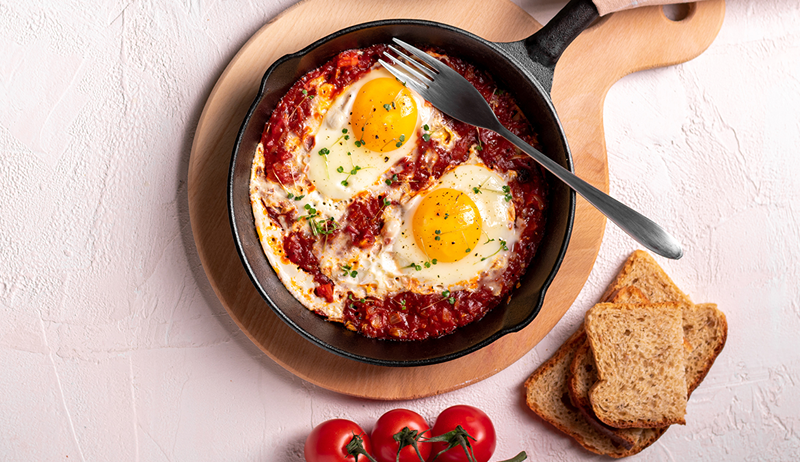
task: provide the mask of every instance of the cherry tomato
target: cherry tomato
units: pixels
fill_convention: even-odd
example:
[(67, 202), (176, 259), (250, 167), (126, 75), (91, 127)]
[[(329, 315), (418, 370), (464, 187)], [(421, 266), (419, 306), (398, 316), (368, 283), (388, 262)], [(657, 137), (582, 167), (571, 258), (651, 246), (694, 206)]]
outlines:
[(369, 438), (362, 428), (354, 422), (343, 419), (332, 419), (324, 422), (315, 427), (307, 437), (304, 448), (304, 454), (307, 462), (342, 462), (367, 461), (366, 457), (359, 455), (357, 459), (348, 452), (347, 445), (355, 438), (362, 438), (365, 451), (371, 454), (371, 446)]
[[(400, 432), (406, 427), (420, 435), (431, 428), (422, 416), (413, 411), (402, 409), (394, 409), (381, 416), (376, 423), (371, 435), (371, 442), (375, 452), (373, 454), (378, 462), (393, 462), (397, 461), (399, 443), (394, 440), (394, 435)], [(399, 462), (419, 462), (419, 458), (413, 447), (409, 445), (400, 450)], [(431, 443), (417, 443), (420, 454), (425, 460), (431, 454)], [(423, 436), (430, 437), (429, 432)]]
[[(467, 438), (472, 447), (475, 458), (479, 462), (488, 462), (496, 447), (496, 433), (493, 425), (487, 414), (477, 408), (466, 405), (458, 405), (446, 409), (439, 414), (432, 430), (432, 435), (437, 436), (452, 431), (459, 425), (475, 440)], [(462, 447), (456, 446), (440, 455), (436, 460), (443, 462), (467, 462), (468, 459)], [(438, 442), (433, 444), (431, 458), (447, 447), (447, 443)]]

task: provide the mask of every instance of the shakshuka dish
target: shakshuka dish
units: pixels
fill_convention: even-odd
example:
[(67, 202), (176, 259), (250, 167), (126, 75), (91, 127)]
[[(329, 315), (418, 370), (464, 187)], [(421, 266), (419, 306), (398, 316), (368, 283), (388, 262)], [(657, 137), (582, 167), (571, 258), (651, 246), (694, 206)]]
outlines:
[[(330, 321), (341, 322), (346, 328), (375, 339), (416, 340), (442, 336), (478, 319), (507, 299), (535, 254), (545, 228), (546, 186), (539, 165), (496, 133), (459, 122), (437, 110), (377, 64), (387, 45), (344, 51), (297, 81), (280, 101), (266, 125), (252, 165), (250, 195), (256, 227), (265, 254), (284, 285), (304, 306)], [(537, 146), (536, 134), (510, 94), (499, 88), (487, 72), (457, 58), (427, 51), (466, 77), (490, 103), (501, 122), (528, 143)]]

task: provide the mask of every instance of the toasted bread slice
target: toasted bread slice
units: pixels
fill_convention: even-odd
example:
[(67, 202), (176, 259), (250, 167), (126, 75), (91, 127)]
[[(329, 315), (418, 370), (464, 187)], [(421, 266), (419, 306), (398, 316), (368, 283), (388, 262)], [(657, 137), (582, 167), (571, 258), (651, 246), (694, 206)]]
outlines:
[(582, 413), (570, 403), (567, 385), (567, 371), (576, 351), (585, 342), (586, 336), (582, 325), (560, 348), (525, 381), (526, 401), (531, 410), (547, 422), (573, 438), (586, 449), (592, 452), (618, 458), (629, 456), (637, 453), (651, 444), (663, 434), (664, 429), (639, 429), (641, 433), (629, 450), (625, 448), (597, 429), (585, 419)]
[(716, 304), (707, 303), (685, 307), (683, 311), (683, 329), (685, 341), (690, 345), (691, 349), (686, 355), (686, 378), (689, 396), (698, 387), (721, 352), (725, 345), (727, 338), (727, 321), (725, 315), (718, 309)]
[(692, 304), (690, 298), (677, 287), (652, 256), (642, 250), (636, 250), (630, 256), (617, 276), (609, 285), (606, 291), (601, 298), (601, 301), (611, 301), (618, 292), (630, 286), (638, 288), (651, 303), (664, 302), (676, 302), (688, 304)]
[[(632, 448), (640, 438), (641, 430), (637, 428), (621, 429), (608, 426), (595, 417), (589, 398), (589, 390), (597, 381), (597, 373), (593, 355), (587, 339), (578, 349), (571, 363), (568, 376), (568, 388), (572, 404), (579, 409), (589, 423), (593, 425), (596, 429), (627, 449)], [(613, 296), (611, 303), (648, 303), (649, 301), (643, 291), (634, 286), (627, 286), (617, 291)]]
[(674, 424), (685, 424), (686, 403), (688, 398), (685, 371), (685, 351), (683, 346), (682, 305), (674, 303), (634, 304), (599, 303), (590, 309), (585, 316), (585, 328), (597, 368), (598, 381), (589, 391), (590, 402), (597, 418), (608, 425), (618, 428), (656, 428)]
[[(725, 345), (727, 336), (727, 323), (725, 315), (713, 304), (699, 304), (689, 306), (684, 304), (683, 319), (684, 347), (687, 343), (691, 347), (687, 350), (685, 373), (689, 396), (699, 386)], [(598, 379), (593, 356), (587, 340), (577, 351), (570, 366), (568, 385), (572, 404), (582, 412), (587, 420), (620, 444), (627, 445), (636, 443), (640, 429), (633, 428), (619, 429), (605, 425), (594, 416), (589, 398), (589, 391)]]

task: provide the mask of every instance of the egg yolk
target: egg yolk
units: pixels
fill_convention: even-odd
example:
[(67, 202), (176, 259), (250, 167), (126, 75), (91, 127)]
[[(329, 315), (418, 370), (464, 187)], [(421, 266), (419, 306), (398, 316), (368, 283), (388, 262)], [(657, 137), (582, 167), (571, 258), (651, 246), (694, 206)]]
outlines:
[(358, 93), (354, 102), (351, 115), (351, 122), (358, 145), (363, 143), (370, 151), (387, 152), (399, 148), (409, 140), (417, 125), (417, 107), (410, 91), (394, 78), (378, 78), (365, 83)]
[(482, 226), (482, 219), (474, 201), (463, 192), (448, 188), (442, 188), (433, 191), (421, 201), (413, 217), (412, 227), (416, 243), (431, 260), (435, 259), (442, 262), (455, 262), (467, 256), (477, 245), (481, 236)]

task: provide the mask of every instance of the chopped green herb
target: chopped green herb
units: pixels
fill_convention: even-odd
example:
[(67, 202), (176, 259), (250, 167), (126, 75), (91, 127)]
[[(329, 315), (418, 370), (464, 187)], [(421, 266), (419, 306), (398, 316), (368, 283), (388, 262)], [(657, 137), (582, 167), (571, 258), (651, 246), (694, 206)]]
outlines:
[(319, 155), (324, 156), (329, 154), (330, 152), (328, 148), (323, 148), (319, 151)]
[(344, 172), (344, 168), (343, 166), (339, 166), (336, 170), (338, 173), (342, 173)]
[(513, 198), (512, 194), (511, 196), (510, 187), (506, 185), (502, 187), (502, 190), (504, 194), (504, 198), (506, 202), (508, 202), (512, 200)]
[[(508, 251), (507, 243), (505, 240), (501, 239), (498, 241), (500, 242), (500, 246), (497, 251), (496, 251), (492, 254), (486, 257), (481, 258), (481, 261), (485, 261), (486, 259), (490, 258), (498, 253), (502, 250), (504, 251)], [(491, 241), (486, 241), (489, 242)]]

